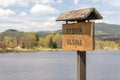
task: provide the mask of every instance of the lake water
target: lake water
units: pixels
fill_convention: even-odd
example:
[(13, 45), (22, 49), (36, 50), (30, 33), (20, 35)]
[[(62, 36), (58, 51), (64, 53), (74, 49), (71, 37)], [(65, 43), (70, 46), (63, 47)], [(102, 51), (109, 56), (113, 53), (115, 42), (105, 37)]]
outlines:
[[(0, 80), (77, 80), (77, 58), (76, 51), (61, 51), (57, 52), (43, 52), (25, 53), (17, 53), (19, 54), (14, 53), (4, 54), (0, 54)], [(87, 80), (120, 80), (120, 51), (116, 50), (117, 51), (101, 51), (87, 52)]]

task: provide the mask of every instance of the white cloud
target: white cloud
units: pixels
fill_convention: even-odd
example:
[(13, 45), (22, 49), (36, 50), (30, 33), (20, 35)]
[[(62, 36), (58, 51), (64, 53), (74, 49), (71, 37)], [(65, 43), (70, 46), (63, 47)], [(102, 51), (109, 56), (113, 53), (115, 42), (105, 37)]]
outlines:
[(101, 2), (105, 4), (107, 4), (113, 6), (120, 7), (120, 3), (119, 5), (120, 1), (120, 0), (90, 0), (94, 3)]
[(58, 12), (56, 9), (50, 6), (40, 4), (36, 4), (36, 5), (32, 7), (30, 12), (35, 15), (39, 15), (39, 16), (44, 15), (48, 14), (46, 15), (50, 14), (53, 14)]
[(107, 2), (110, 2), (110, 5), (118, 7), (120, 7), (120, 0), (112, 0)]
[(40, 30), (45, 31), (52, 31), (60, 29), (58, 26), (58, 25), (55, 20), (56, 17), (49, 17), (51, 18), (47, 18), (49, 19), (43, 22), (41, 22), (35, 21), (37, 22), (33, 21), (32, 21), (30, 25), (31, 27), (31, 29), (34, 28), (33, 30), (38, 31), (42, 31)]
[[(22, 31), (25, 31), (26, 30), (23, 24), (17, 24), (13, 23), (15, 24), (9, 24), (11, 23), (6, 24), (2, 23), (1, 25), (0, 23), (1, 30), (0, 28), (0, 32), (2, 32), (8, 29), (14, 29)], [(16, 26), (17, 26), (17, 27), (16, 28)]]
[(30, 3), (39, 4), (45, 4), (58, 3), (62, 3), (62, 0), (0, 0), (0, 6), (4, 7), (8, 7), (11, 6), (16, 5), (16, 4), (21, 6), (22, 7), (30, 6), (29, 5)]
[(62, 3), (62, 0), (32, 0), (33, 3), (45, 4), (56, 3)]
[(55, 1), (53, 0), (32, 0), (33, 2), (45, 4), (53, 3)]
[(100, 1), (104, 1), (102, 0), (90, 0), (94, 3), (99, 2)]
[(15, 12), (9, 9), (7, 9), (5, 10), (0, 8), (0, 16), (9, 16), (15, 14)]
[(5, 7), (11, 6), (17, 4), (19, 4), (21, 6), (28, 6), (28, 5), (30, 2), (30, 0), (0, 0), (0, 6)]
[(30, 5), (28, 4), (32, 1), (28, 0), (16, 0), (17, 4), (18, 4), (22, 7), (26, 7)]
[(15, 4), (16, 2), (16, 0), (0, 0), (0, 6), (7, 7)]
[(12, 24), (8, 23), (10, 24), (0, 24), (1, 28), (2, 26), (3, 28), (2, 27), (0, 31), (3, 30), (8, 29), (12, 28), (10, 29), (16, 29), (22, 31), (28, 31), (26, 32), (31, 31), (51, 31), (58, 30), (59, 29), (58, 24), (55, 23), (57, 22), (48, 22), (50, 21), (42, 22), (36, 22), (32, 21), (27, 23), (23, 23), (17, 24), (19, 23), (15, 24), (17, 23)]
[(26, 16), (27, 14), (28, 13), (22, 12), (21, 11), (20, 16)]
[[(49, 27), (55, 26), (55, 22), (44, 22), (42, 25), (42, 27), (45, 27), (47, 29)], [(51, 30), (50, 27), (49, 29)]]
[(60, 0), (57, 0), (57, 3), (62, 3), (64, 1)]
[(53, 21), (54, 22), (55, 21), (57, 17), (52, 17), (47, 20), (49, 21)]
[(109, 14), (113, 14), (115, 12), (109, 11), (102, 11), (102, 14), (109, 15)]
[(8, 29), (16, 29), (22, 31), (28, 31), (26, 32), (31, 31), (52, 31), (56, 30), (61, 29), (61, 24), (60, 24), (55, 21), (56, 17), (52, 16), (54, 17), (47, 17), (45, 20), (43, 19), (38, 18), (40, 19), (37, 18), (37, 19), (34, 17), (22, 17), (18, 16), (20, 17), (13, 16), (11, 20), (9, 17), (4, 17), (0, 18), (1, 21), (7, 21), (3, 23), (0, 23), (0, 29), (1, 27), (0, 32), (5, 30)]
[(77, 5), (79, 1), (80, 0), (74, 0), (74, 4), (76, 4)]

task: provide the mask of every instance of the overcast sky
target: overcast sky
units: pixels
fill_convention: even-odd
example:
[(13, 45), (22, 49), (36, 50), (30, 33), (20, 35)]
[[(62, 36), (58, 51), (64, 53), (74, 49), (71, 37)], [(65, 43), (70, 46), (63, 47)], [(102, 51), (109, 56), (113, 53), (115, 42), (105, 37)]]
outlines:
[(105, 18), (102, 20), (100, 20), (100, 22), (104, 22), (114, 24), (120, 24), (119, 22), (120, 18), (119, 13), (120, 15), (120, 0), (0, 0), (0, 32), (4, 31), (8, 29), (16, 29), (22, 31), (52, 31), (56, 30), (61, 29), (61, 27), (62, 23), (58, 22), (55, 21), (55, 20), (62, 12), (77, 9), (91, 7), (95, 7), (102, 15)]

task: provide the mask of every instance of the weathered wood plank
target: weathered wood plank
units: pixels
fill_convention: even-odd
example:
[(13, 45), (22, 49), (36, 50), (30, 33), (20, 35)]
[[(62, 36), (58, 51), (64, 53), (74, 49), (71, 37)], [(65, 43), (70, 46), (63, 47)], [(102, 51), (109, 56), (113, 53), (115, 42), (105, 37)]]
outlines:
[(62, 48), (66, 50), (72, 50), (87, 51), (93, 51), (94, 49), (94, 33), (93, 35), (94, 31), (93, 28), (94, 30), (94, 23), (90, 22), (85, 23), (87, 22), (80, 22), (82, 23), (73, 24), (75, 23), (71, 24), (64, 24), (62, 30), (63, 33), (62, 38)]
[(77, 80), (86, 80), (86, 51), (77, 51)]
[(78, 21), (85, 20), (89, 20), (102, 19), (103, 18), (95, 8), (87, 8), (83, 9), (75, 10), (65, 12), (60, 15), (56, 20), (57, 21)]

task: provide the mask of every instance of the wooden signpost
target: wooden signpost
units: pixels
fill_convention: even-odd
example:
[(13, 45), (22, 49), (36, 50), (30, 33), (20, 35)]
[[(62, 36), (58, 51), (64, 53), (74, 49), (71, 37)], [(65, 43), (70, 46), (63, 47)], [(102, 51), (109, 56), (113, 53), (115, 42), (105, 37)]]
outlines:
[(66, 50), (72, 50), (87, 51), (93, 51), (94, 49), (94, 23), (92, 22), (86, 22), (88, 23), (84, 22), (80, 22), (82, 23), (77, 23), (67, 24), (63, 24), (62, 31), (63, 35), (62, 33), (62, 48)]
[[(95, 8), (85, 8), (87, 9), (82, 9), (70, 11), (65, 12), (60, 15), (56, 20), (57, 21), (66, 21), (66, 24), (63, 24), (62, 29), (62, 48), (65, 50), (76, 50), (77, 52), (77, 80), (86, 80), (86, 51), (93, 51), (95, 46), (94, 45), (94, 22), (89, 22), (89, 20), (102, 19), (102, 17), (99, 13)], [(68, 24), (68, 21), (72, 22), (73, 21), (76, 23), (72, 23)]]

